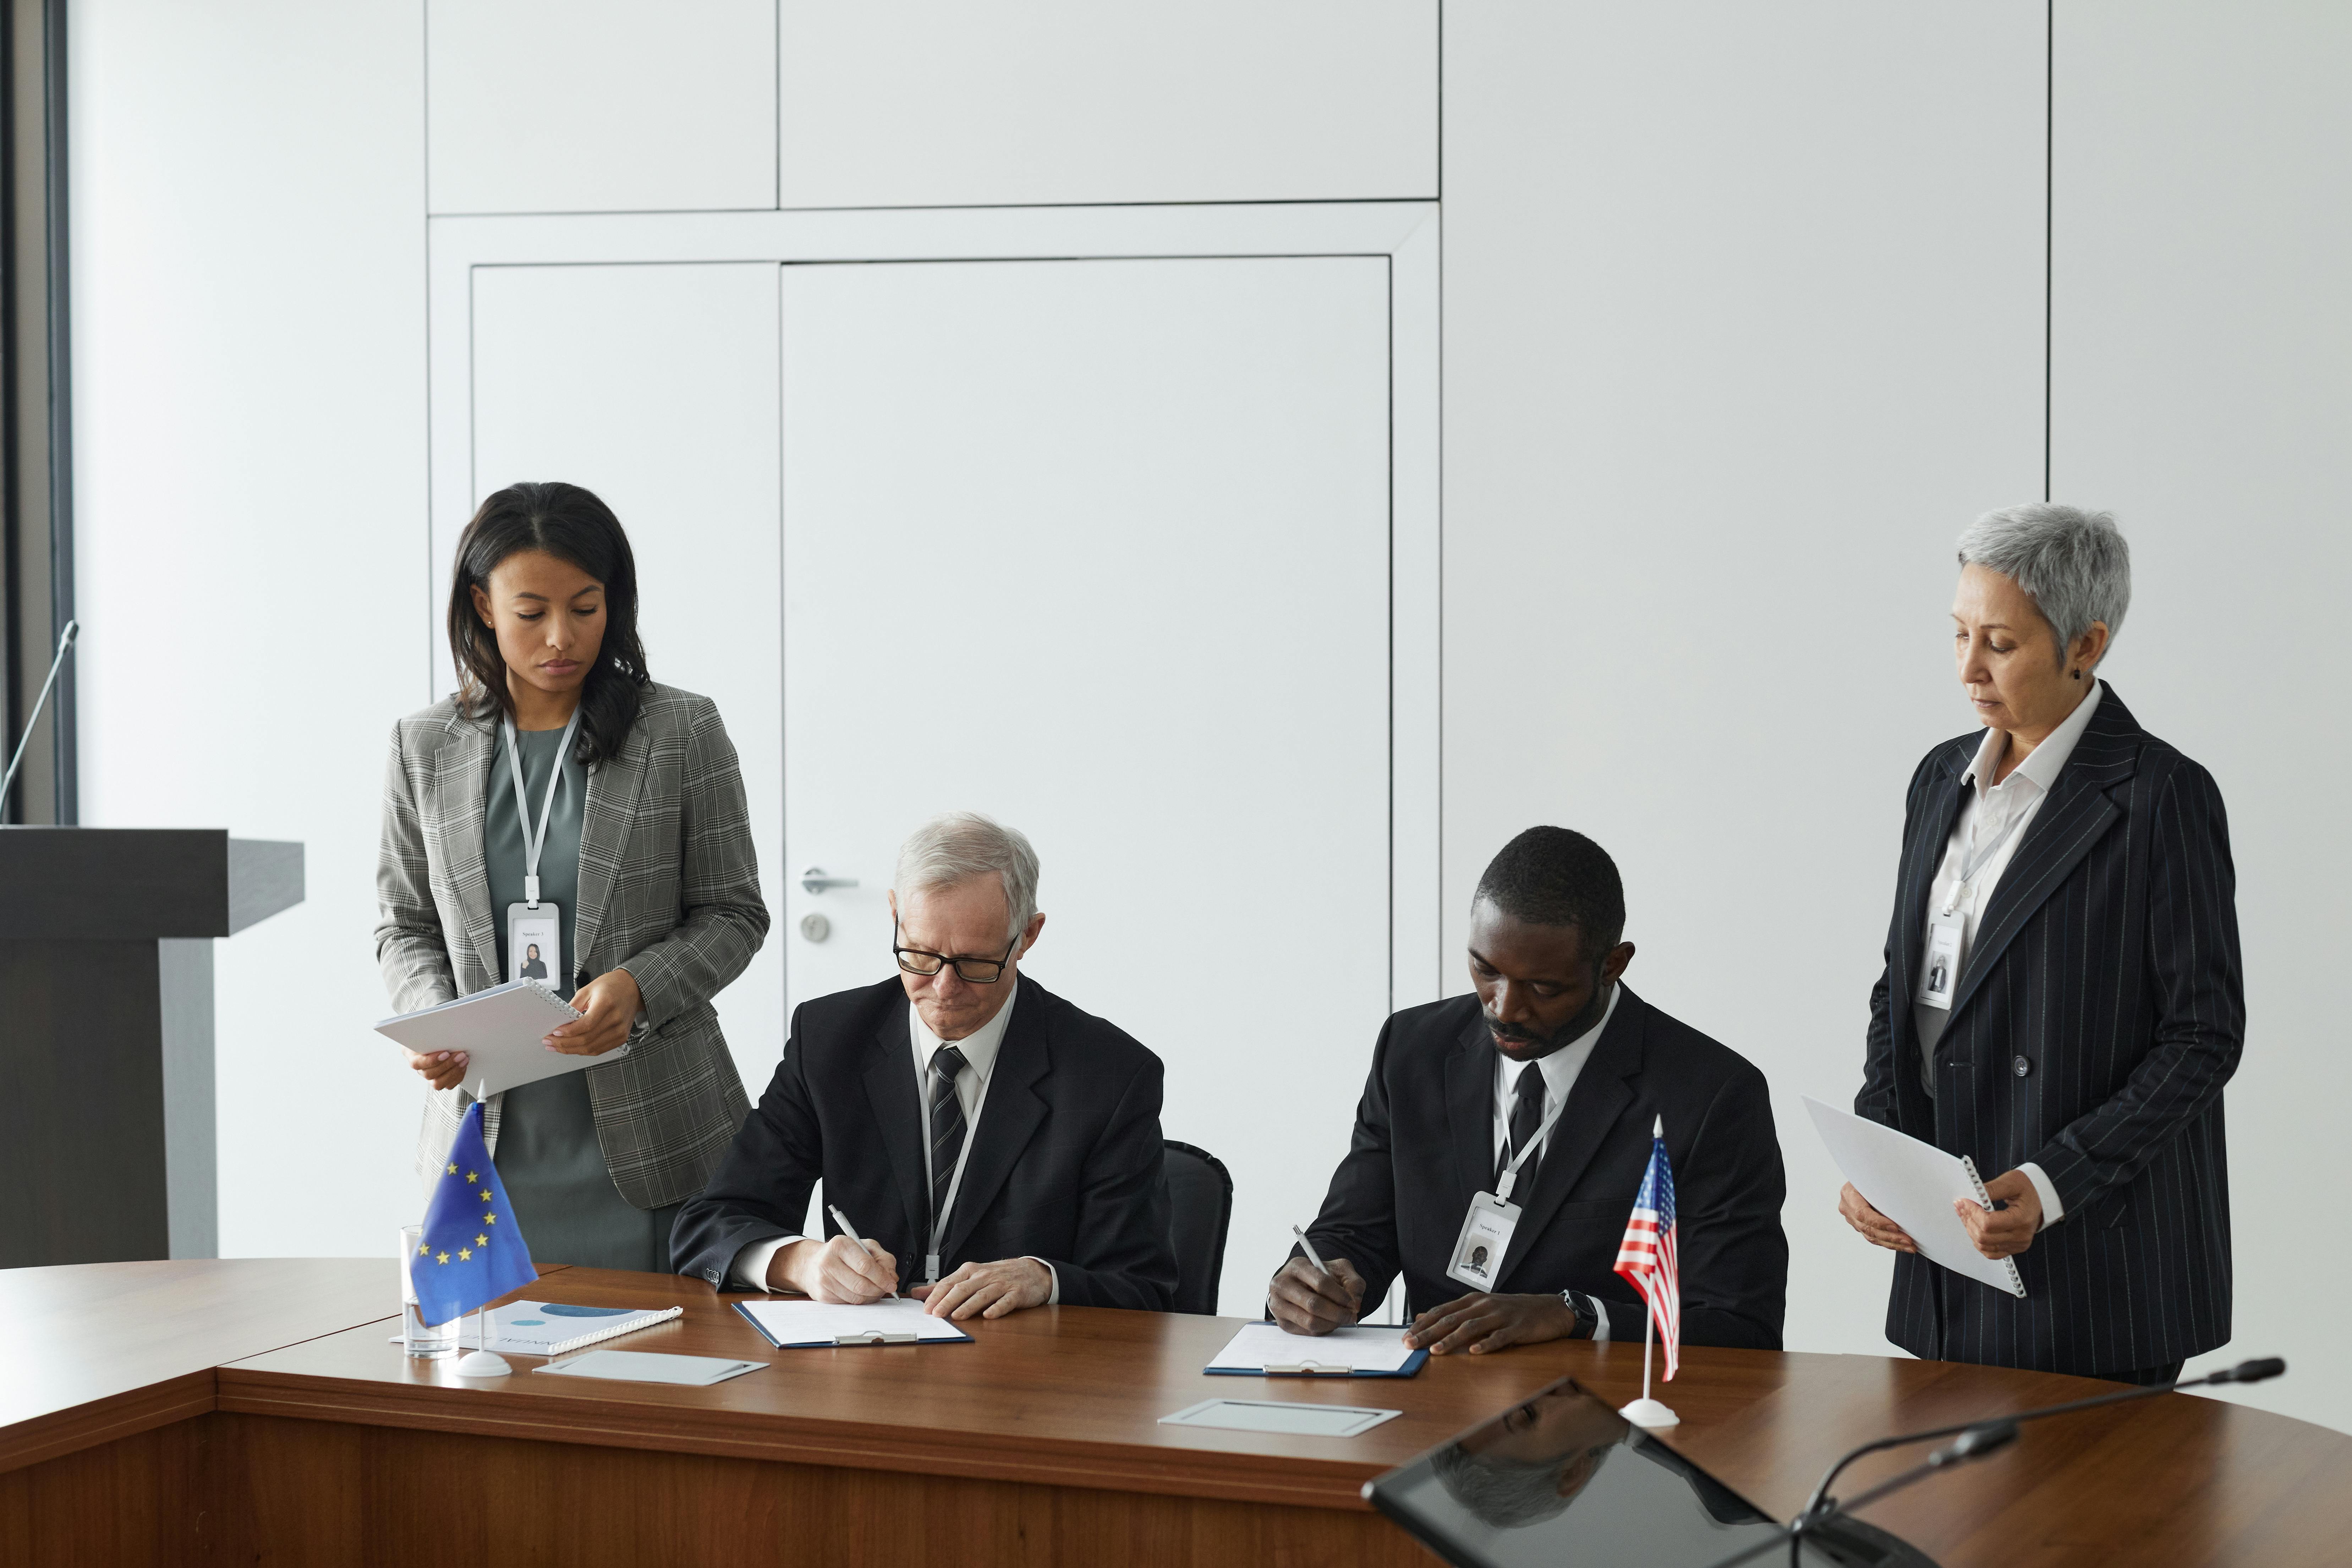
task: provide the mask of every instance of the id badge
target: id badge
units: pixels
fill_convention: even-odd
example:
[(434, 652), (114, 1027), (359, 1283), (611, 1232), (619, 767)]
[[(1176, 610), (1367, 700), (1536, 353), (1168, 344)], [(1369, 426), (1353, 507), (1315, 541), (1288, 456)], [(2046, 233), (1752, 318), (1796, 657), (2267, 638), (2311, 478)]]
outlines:
[(1446, 1276), (1478, 1291), (1493, 1291), (1522, 1212), (1520, 1207), (1483, 1191), (1475, 1195), (1452, 1255)]
[(542, 900), (534, 908), (524, 901), (509, 904), (507, 913), (509, 981), (532, 979), (559, 993), (564, 989), (565, 974), (561, 950), (561, 910), (553, 902)]
[(1941, 1010), (1949, 1010), (1959, 968), (1963, 920), (1958, 912), (1948, 915), (1936, 915), (1930, 927), (1918, 994), (1916, 1003)]

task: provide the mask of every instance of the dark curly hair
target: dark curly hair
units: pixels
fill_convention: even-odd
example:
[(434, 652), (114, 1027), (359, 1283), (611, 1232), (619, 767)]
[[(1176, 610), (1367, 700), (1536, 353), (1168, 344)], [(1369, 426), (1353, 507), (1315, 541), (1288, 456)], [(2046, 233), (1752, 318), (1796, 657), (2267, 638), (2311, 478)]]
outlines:
[(461, 713), (479, 723), (512, 717), (506, 667), (492, 629), (484, 624), (473, 603), (472, 589), (488, 589), (490, 574), (517, 552), (538, 550), (572, 563), (602, 584), (605, 600), (606, 627), (596, 660), (583, 684), (574, 754), (584, 763), (617, 755), (637, 716), (649, 678), (637, 629), (637, 586), (632, 550), (618, 519), (595, 494), (578, 485), (553, 481), (515, 483), (486, 498), (458, 541), (446, 627), (460, 684), (455, 698)]

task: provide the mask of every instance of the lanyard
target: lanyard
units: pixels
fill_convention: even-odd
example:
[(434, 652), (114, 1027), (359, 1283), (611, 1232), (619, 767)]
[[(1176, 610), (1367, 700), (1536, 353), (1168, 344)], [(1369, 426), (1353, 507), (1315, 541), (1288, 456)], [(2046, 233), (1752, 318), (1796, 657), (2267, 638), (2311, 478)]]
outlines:
[[(1964, 849), (1958, 879), (1948, 894), (1941, 911), (1946, 916), (1952, 915), (1968, 894), (1971, 881), (2025, 820), (2031, 807), (2031, 802), (2018, 807), (2001, 831), (1988, 843), (1972, 851)], [(1980, 814), (1983, 803), (1980, 799), (1979, 805)]]
[(541, 849), (551, 815), (552, 801), (562, 774), (564, 760), (570, 752), (572, 740), (581, 718), (578, 706), (564, 729), (548, 784), (544, 804), (534, 829), (528, 803), (516, 730), (510, 717), (503, 721), (505, 737), (519, 817), (525, 837), (525, 902), (534, 910), (540, 903), (540, 879), (537, 873)]
[[(1560, 1101), (1543, 1121), (1535, 1134), (1516, 1153), (1497, 1183), (1495, 1196), (1498, 1204), (1507, 1204), (1515, 1184), (1517, 1171), (1532, 1152), (1542, 1144), (1557, 1121), (1566, 1109), (1567, 1096), (1562, 1096)], [(1521, 1070), (1541, 1072), (1539, 1063), (1531, 1061), (1526, 1064)]]

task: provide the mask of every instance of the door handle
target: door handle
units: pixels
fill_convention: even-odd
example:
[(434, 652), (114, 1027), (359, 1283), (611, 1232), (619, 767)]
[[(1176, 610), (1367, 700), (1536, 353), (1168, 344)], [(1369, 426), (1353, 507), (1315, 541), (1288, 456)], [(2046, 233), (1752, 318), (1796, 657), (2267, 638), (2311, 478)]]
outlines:
[(801, 886), (810, 894), (819, 894), (829, 889), (841, 888), (854, 888), (859, 885), (856, 879), (827, 877), (821, 867), (810, 866), (800, 875)]

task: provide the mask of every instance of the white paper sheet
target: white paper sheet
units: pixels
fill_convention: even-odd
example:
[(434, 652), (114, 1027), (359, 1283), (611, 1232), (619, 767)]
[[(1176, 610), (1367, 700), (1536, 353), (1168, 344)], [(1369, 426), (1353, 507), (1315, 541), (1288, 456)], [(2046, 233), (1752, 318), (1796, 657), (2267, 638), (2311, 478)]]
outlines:
[(664, 1353), (595, 1350), (538, 1367), (535, 1372), (562, 1375), (691, 1386), (708, 1385), (762, 1368), (768, 1363)]
[(1871, 1205), (1906, 1231), (1927, 1259), (1992, 1287), (2022, 1298), (2026, 1293), (2012, 1259), (1987, 1259), (1971, 1243), (1966, 1226), (1952, 1206), (1955, 1200), (1979, 1201), (1979, 1186), (1965, 1160), (1892, 1129), (1803, 1096), (1813, 1122), (1844, 1175)]
[(1200, 1426), (1272, 1434), (1343, 1437), (1354, 1436), (1402, 1414), (1397, 1410), (1276, 1402), (1219, 1399), (1207, 1401), (1159, 1419), (1159, 1424)]
[(541, 1042), (552, 1029), (583, 1016), (541, 984), (527, 980), (507, 983), (437, 1006), (379, 1022), (374, 1030), (419, 1054), (458, 1049), (469, 1054), (463, 1087), (476, 1098), (617, 1060), (633, 1047), (625, 1044), (600, 1057), (580, 1057), (550, 1050)]
[(1326, 1368), (1344, 1366), (1354, 1372), (1399, 1372), (1414, 1352), (1402, 1344), (1402, 1327), (1352, 1326), (1338, 1329), (1324, 1336), (1294, 1335), (1271, 1323), (1253, 1323), (1241, 1330), (1210, 1363), (1210, 1371), (1263, 1372), (1268, 1364), (1291, 1365), (1310, 1362)]
[(914, 1333), (920, 1342), (958, 1342), (970, 1340), (970, 1335), (946, 1319), (928, 1315), (921, 1301), (905, 1298), (859, 1306), (830, 1304), (797, 1299), (745, 1301), (741, 1306), (782, 1347), (833, 1345), (842, 1336)]

